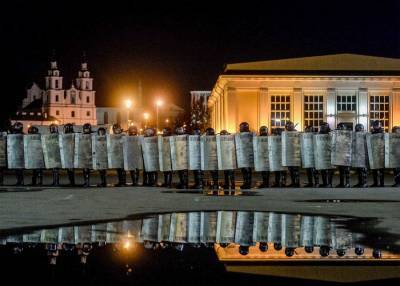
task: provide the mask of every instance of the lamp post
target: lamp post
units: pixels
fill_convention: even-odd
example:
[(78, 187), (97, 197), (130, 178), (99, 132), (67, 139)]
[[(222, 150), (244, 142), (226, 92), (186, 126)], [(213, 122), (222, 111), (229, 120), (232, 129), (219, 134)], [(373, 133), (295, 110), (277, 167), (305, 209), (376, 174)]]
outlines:
[(159, 106), (160, 108), (163, 104), (163, 101), (159, 99), (157, 99), (156, 102), (156, 128), (158, 133), (159, 129)]
[(130, 99), (126, 99), (128, 100), (125, 100), (125, 105), (127, 109), (127, 129), (129, 128), (129, 124), (130, 122), (129, 117), (129, 113), (130, 109), (132, 106), (132, 101)]

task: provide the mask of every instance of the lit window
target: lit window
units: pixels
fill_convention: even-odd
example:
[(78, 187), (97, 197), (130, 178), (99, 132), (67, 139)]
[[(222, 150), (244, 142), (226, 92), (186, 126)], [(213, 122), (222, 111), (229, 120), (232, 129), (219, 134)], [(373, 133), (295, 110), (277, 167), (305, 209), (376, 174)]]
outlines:
[(75, 117), (75, 111), (71, 111), (71, 117)]
[(86, 114), (89, 118), (90, 115), (90, 111), (87, 111)]
[(324, 109), (323, 96), (311, 95), (313, 96), (307, 95), (309, 96), (304, 96), (304, 126), (309, 126), (318, 127), (322, 124), (324, 116), (324, 112), (323, 111)]
[(277, 128), (284, 127), (287, 122), (290, 121), (290, 96), (286, 96), (278, 95), (276, 96), (271, 96), (271, 129)]
[(383, 129), (384, 127), (385, 132), (389, 132), (389, 96), (387, 95), (375, 96), (377, 95), (373, 95), (369, 97), (370, 101), (370, 108), (369, 113), (370, 119), (370, 125), (374, 120), (378, 120), (381, 122)]
[(356, 96), (354, 95), (338, 95), (337, 98), (337, 111), (339, 112), (356, 111), (356, 102), (357, 104)]

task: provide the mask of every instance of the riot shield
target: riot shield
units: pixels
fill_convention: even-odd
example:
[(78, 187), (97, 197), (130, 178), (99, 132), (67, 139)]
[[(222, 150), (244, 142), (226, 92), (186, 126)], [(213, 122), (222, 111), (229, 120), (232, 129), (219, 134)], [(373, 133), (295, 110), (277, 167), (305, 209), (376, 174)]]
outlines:
[(282, 247), (296, 248), (300, 246), (300, 221), (301, 217), (298, 215), (286, 214), (282, 214)]
[(107, 148), (107, 144), (106, 135), (101, 135), (93, 134), (92, 137), (92, 153), (93, 169), (96, 170), (104, 170), (108, 169), (108, 161)]
[(170, 136), (169, 136), (164, 137), (160, 136), (159, 135), (158, 140), (159, 164), (160, 170), (160, 171), (164, 172), (168, 171), (172, 171), (171, 153), (170, 144)]
[(142, 242), (141, 238), (142, 220), (138, 219), (136, 220), (124, 220), (122, 223), (122, 231), (123, 233), (127, 238), (132, 240), (136, 242)]
[(22, 134), (9, 134), (7, 137), (7, 156), (8, 168), (11, 169), (23, 169), (24, 167), (24, 135)]
[(103, 223), (99, 224), (95, 224), (91, 226), (91, 241), (94, 242), (100, 243), (104, 243), (106, 242), (107, 224)]
[(254, 159), (253, 144), (253, 140), (254, 134), (250, 132), (243, 132), (235, 134), (235, 140), (236, 150), (237, 164), (238, 168), (250, 168), (254, 167)]
[(80, 134), (75, 134), (75, 139), (74, 166), (75, 168), (84, 169), (91, 169), (93, 168), (92, 161), (92, 149), (91, 134), (86, 134), (78, 133)]
[(175, 171), (183, 170), (187, 170), (188, 168), (188, 146), (187, 135), (177, 135), (169, 137), (170, 141), (171, 154), (172, 168)]
[(82, 225), (80, 226), (74, 226), (75, 242), (77, 244), (91, 243), (91, 238), (92, 240), (91, 233), (91, 229), (92, 229), (91, 225)]
[(256, 212), (255, 211), (254, 216), (254, 217), (253, 238), (255, 242), (268, 242), (268, 230), (269, 214), (266, 212)]
[(301, 159), (302, 164), (302, 168), (313, 168), (315, 167), (314, 156), (314, 149), (313, 138), (314, 134), (312, 133), (301, 133), (300, 138)]
[(275, 171), (282, 171), (286, 170), (286, 167), (282, 166), (282, 137), (280, 136), (268, 136), (268, 145), (269, 161), (269, 165), (270, 171), (274, 172)]
[(141, 236), (142, 241), (150, 241), (154, 242), (158, 241), (158, 216), (149, 216), (151, 217), (144, 218), (142, 223)]
[(41, 139), (45, 165), (46, 169), (60, 168), (62, 167), (59, 140), (59, 134), (45, 134), (44, 136), (43, 134)]
[(111, 169), (120, 169), (124, 168), (123, 147), (123, 139), (124, 135), (122, 134), (107, 134), (107, 141), (108, 163), (108, 168)]
[(189, 211), (188, 216), (187, 232), (188, 232), (187, 238), (187, 242), (189, 243), (193, 243), (195, 244), (200, 243), (200, 235), (201, 217), (201, 213), (199, 212), (190, 212)]
[(198, 135), (189, 135), (188, 138), (188, 164), (189, 170), (200, 170), (201, 166), (200, 142), (200, 136)]
[(169, 241), (170, 226), (171, 220), (171, 214), (162, 214), (158, 216), (158, 241), (161, 242), (165, 242)]
[(236, 219), (235, 236), (235, 243), (240, 245), (243, 246), (251, 246), (255, 244), (253, 241), (253, 236), (254, 216), (254, 212), (244, 211), (239, 211), (238, 210)]
[(235, 135), (217, 135), (216, 137), (217, 145), (218, 169), (221, 170), (235, 170), (237, 167), (236, 156), (235, 139)]
[(59, 233), (58, 237), (59, 239), (58, 243), (67, 244), (75, 244), (75, 238), (74, 227), (70, 226), (72, 227), (60, 227), (59, 229)]
[(143, 157), (142, 155), (141, 136), (124, 136), (123, 139), (123, 148), (124, 164), (124, 168), (127, 172), (128, 171), (139, 169), (143, 169)]
[(158, 171), (159, 169), (158, 147), (158, 138), (157, 136), (154, 136), (150, 137), (142, 137), (142, 150), (143, 154), (144, 168), (147, 172), (151, 172)]
[(187, 214), (185, 213), (172, 213), (171, 217), (170, 232), (169, 241), (175, 243), (186, 243), (187, 241)]
[(314, 151), (315, 169), (318, 170), (322, 170), (331, 169), (333, 168), (331, 164), (331, 139), (330, 134), (315, 134), (313, 138), (314, 142)]
[(217, 212), (201, 212), (200, 234), (200, 239), (203, 244), (214, 243), (216, 242), (217, 219)]
[(385, 166), (385, 152), (384, 133), (379, 133), (375, 134), (367, 133), (366, 137), (367, 143), (367, 149), (370, 169), (383, 169)]
[(301, 166), (300, 145), (300, 133), (296, 131), (285, 131), (283, 132), (282, 133), (282, 166)]
[(268, 242), (273, 243), (281, 243), (282, 239), (282, 214), (275, 213), (271, 212), (269, 215), (268, 228)]
[(255, 171), (259, 172), (262, 171), (269, 171), (269, 162), (268, 141), (268, 137), (266, 136), (254, 136), (253, 140), (254, 160), (254, 165)]
[(217, 243), (233, 243), (234, 241), (235, 236), (236, 216), (236, 212), (230, 211), (218, 211), (217, 220), (216, 242)]
[(301, 246), (308, 247), (313, 247), (314, 245), (314, 217), (312, 216), (302, 216), (301, 221), (301, 225), (300, 242)]
[(353, 135), (352, 156), (352, 167), (357, 168), (367, 168), (368, 166), (368, 157), (366, 139), (366, 132), (355, 132)]
[(4, 168), (7, 167), (7, 134), (2, 132), (0, 134), (0, 168)]
[(400, 134), (396, 133), (386, 133), (385, 136), (385, 168), (400, 168)]
[(23, 242), (26, 243), (40, 243), (41, 235), (42, 232), (39, 230), (37, 230), (30, 233), (24, 234), (23, 237)]
[(351, 166), (352, 156), (353, 132), (348, 130), (335, 130), (331, 132), (331, 164), (335, 166)]
[(24, 135), (24, 153), (25, 169), (41, 169), (45, 167), (44, 162), (43, 152), (41, 140), (41, 135), (39, 134), (27, 134), (29, 135)]
[(40, 242), (42, 243), (57, 244), (58, 244), (59, 238), (59, 230), (58, 228), (55, 228), (51, 229), (43, 229), (41, 232)]
[(352, 247), (352, 233), (348, 230), (341, 227), (337, 227), (334, 223), (331, 223), (331, 231), (332, 239), (331, 237), (332, 244), (332, 248), (336, 250), (344, 250), (348, 249)]
[(331, 231), (329, 218), (320, 216), (315, 216), (314, 221), (315, 241), (314, 242), (316, 246), (330, 246), (332, 245), (331, 238)]
[(121, 237), (122, 231), (122, 222), (118, 221), (120, 222), (108, 222), (107, 224), (106, 243), (115, 243), (119, 242)]
[(201, 169), (204, 170), (218, 170), (218, 164), (217, 145), (216, 136), (212, 135), (212, 136), (203, 135), (202, 137), (201, 135)]
[(66, 169), (70, 169), (74, 168), (74, 152), (75, 136), (74, 132), (69, 134), (60, 134), (59, 137), (60, 150), (61, 162), (62, 168)]

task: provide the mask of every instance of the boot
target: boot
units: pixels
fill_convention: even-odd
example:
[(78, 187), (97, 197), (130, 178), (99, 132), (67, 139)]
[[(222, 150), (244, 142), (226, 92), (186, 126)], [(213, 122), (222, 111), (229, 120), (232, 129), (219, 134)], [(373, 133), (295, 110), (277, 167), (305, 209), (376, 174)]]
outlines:
[(15, 185), (18, 186), (22, 186), (24, 185), (24, 181), (23, 170), (21, 169), (17, 169), (16, 172), (16, 180), (17, 180)]
[(269, 188), (269, 171), (263, 171), (261, 172), (262, 180), (262, 184), (259, 185), (258, 188)]
[(106, 170), (100, 170), (100, 177), (101, 181), (100, 185), (101, 187), (105, 187), (107, 186), (106, 177)]
[(275, 171), (274, 174), (275, 180), (273, 185), (272, 186), (273, 188), (280, 187), (281, 181), (281, 172), (279, 171)]
[(305, 186), (304, 184), (304, 187), (313, 187), (313, 173), (312, 168), (308, 168), (307, 167), (306, 172), (308, 182)]
[(32, 173), (32, 184), (30, 185), (35, 186), (37, 185), (37, 170), (33, 170)]
[(361, 179), (362, 185), (360, 186), (364, 188), (368, 187), (368, 173), (366, 168), (362, 168), (361, 171)]
[(319, 184), (319, 187), (323, 187), (324, 188), (328, 186), (328, 179), (327, 181), (328, 175), (328, 171), (326, 170), (321, 170), (322, 184)]
[(318, 169), (317, 171), (314, 167), (312, 170), (314, 181), (314, 186), (318, 186), (319, 184), (319, 174)]
[(194, 181), (194, 185), (190, 188), (193, 189), (198, 189), (202, 188), (200, 183), (201, 179), (200, 176), (201, 178), (200, 172), (202, 171), (198, 170), (194, 170), (196, 171), (193, 171)]
[(67, 172), (70, 184), (70, 186), (75, 186), (75, 181), (74, 170), (72, 169), (68, 169)]
[(234, 170), (230, 170), (229, 172), (229, 176), (230, 180), (231, 188), (233, 191), (234, 193), (235, 189), (235, 175)]
[(143, 181), (142, 186), (146, 186), (150, 185), (148, 183), (148, 172), (144, 171), (143, 172)]
[(250, 168), (242, 168), (241, 171), (242, 171), (243, 183), (240, 187), (240, 189), (250, 189), (251, 187), (251, 170), (248, 169)]
[(384, 169), (380, 169), (379, 172), (379, 185), (380, 187), (384, 187)]
[(140, 170), (138, 169), (136, 169), (136, 170), (135, 174), (136, 172), (135, 180), (135, 186), (138, 186), (139, 184)]
[(327, 178), (327, 187), (332, 187), (333, 175), (333, 170), (328, 170), (327, 173), (328, 173)]
[(57, 169), (53, 169), (52, 171), (53, 179), (52, 186), (59, 186), (59, 170)]
[(374, 169), (373, 171), (372, 169), (373, 179), (373, 184), (369, 186), (372, 187), (378, 187), (378, 170)]
[(137, 185), (136, 181), (137, 182), (136, 174), (136, 170), (131, 170), (130, 173), (131, 180), (132, 182), (132, 186), (136, 186)]
[(336, 184), (336, 188), (343, 188), (344, 186), (344, 171), (343, 167), (339, 166), (339, 174), (340, 182), (337, 186)]
[(229, 177), (230, 175), (228, 170), (225, 170), (224, 173), (224, 182), (223, 189), (229, 189), (230, 185), (229, 183), (230, 183)]
[(90, 181), (89, 183), (90, 177), (90, 170), (88, 169), (83, 169), (84, 184), (82, 185), (85, 187), (89, 187), (90, 185)]
[(179, 171), (178, 172), (179, 180), (179, 184), (177, 185), (177, 189), (184, 189), (185, 187), (185, 179), (184, 172), (185, 171), (181, 170)]
[(169, 172), (163, 172), (164, 179), (164, 183), (160, 186), (163, 187), (168, 187)]
[(253, 188), (252, 187), (252, 170), (253, 169), (249, 168), (248, 169), (247, 184), (249, 189)]
[(287, 186), (290, 187), (299, 187), (299, 177), (298, 179), (299, 175), (298, 172), (297, 167), (289, 167), (289, 171), (291, 179), (291, 184)]
[(40, 169), (38, 171), (38, 185), (41, 186), (43, 185), (43, 171), (44, 170)]
[(3, 168), (0, 168), (0, 186), (3, 186), (4, 184), (4, 172)]
[(346, 188), (350, 188), (350, 169), (349, 167), (345, 167), (344, 170), (344, 175), (345, 179), (344, 186)]
[(358, 182), (357, 184), (353, 185), (353, 187), (361, 187), (363, 185), (362, 180), (363, 180), (362, 175), (362, 168), (357, 168), (357, 172)]
[(122, 186), (126, 186), (126, 174), (124, 170), (122, 169), (117, 169), (118, 181), (118, 183), (114, 186), (120, 187)]
[(213, 183), (212, 188), (212, 189), (217, 190), (219, 189), (218, 178), (218, 171), (211, 171), (211, 175)]
[(393, 172), (394, 174), (394, 185), (393, 183), (392, 187), (399, 187), (400, 185), (400, 168), (396, 168), (396, 170), (395, 168)]

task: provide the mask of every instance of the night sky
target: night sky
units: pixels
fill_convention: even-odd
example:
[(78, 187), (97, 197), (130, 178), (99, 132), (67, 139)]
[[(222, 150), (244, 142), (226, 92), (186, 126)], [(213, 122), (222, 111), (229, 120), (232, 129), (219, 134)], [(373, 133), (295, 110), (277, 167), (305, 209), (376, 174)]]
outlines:
[(15, 111), (25, 93), (26, 86), (34, 80), (42, 86), (50, 55), (55, 50), (64, 80), (64, 87), (69, 87), (78, 70), (82, 52), (86, 52), (95, 85), (97, 105), (101, 106), (116, 105), (129, 94), (135, 94), (138, 80), (142, 81), (145, 100), (153, 104), (153, 97), (162, 97), (184, 107), (188, 106), (189, 90), (210, 90), (226, 63), (347, 52), (400, 58), (400, 25), (399, 17), (400, 5), (393, 2), (379, 1), (373, 6), (364, 1), (324, 1), (293, 4), (288, 1), (275, 1), (267, 6), (248, 1), (229, 2), (224, 5), (202, 1), (184, 2), (178, 6), (169, 1), (163, 4), (153, 1), (131, 1), (127, 2), (107, 1), (103, 4), (93, 2), (89, 4), (72, 1), (32, 1), (13, 1), (4, 8), (1, 19), (2, 41), (3, 74), (7, 70), (3, 83), (2, 99), (6, 102), (2, 105), (1, 119), (6, 119), (10, 113)]

